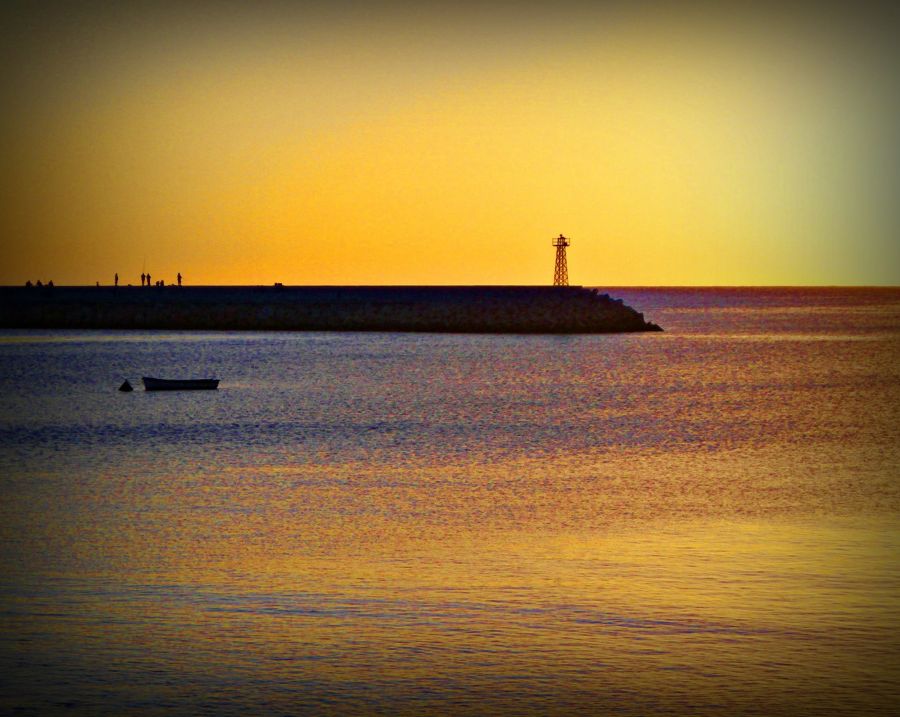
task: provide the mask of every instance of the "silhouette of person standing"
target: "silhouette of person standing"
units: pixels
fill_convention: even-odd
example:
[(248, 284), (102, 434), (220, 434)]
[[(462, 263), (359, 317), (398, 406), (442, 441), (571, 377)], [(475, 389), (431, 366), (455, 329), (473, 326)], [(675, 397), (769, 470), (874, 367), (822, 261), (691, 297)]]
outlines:
[(114, 286), (116, 287), (118, 286), (119, 278), (117, 273), (115, 273), (114, 280)]
[(179, 271), (179, 273), (177, 275), (177, 283), (180, 288), (182, 284), (182, 276)]
[(149, 287), (151, 284), (151, 275), (148, 273), (147, 272), (146, 279), (146, 285)]
[(145, 284), (145, 275), (143, 272), (141, 275), (141, 286), (143, 287)]

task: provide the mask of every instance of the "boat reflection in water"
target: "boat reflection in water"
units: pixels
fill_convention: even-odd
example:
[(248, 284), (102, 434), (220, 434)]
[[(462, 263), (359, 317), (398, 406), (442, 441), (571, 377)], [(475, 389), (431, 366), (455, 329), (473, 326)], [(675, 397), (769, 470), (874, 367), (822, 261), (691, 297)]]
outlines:
[(202, 379), (172, 380), (149, 377), (141, 377), (146, 391), (192, 390), (214, 390), (218, 388), (219, 379)]

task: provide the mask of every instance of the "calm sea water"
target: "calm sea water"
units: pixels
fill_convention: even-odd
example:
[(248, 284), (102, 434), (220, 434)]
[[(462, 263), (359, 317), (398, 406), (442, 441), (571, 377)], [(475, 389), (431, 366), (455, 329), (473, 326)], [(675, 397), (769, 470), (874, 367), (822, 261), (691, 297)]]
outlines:
[[(668, 329), (664, 334), (571, 337), (322, 333), (0, 332), (0, 711), (18, 714), (699, 714), (889, 714), (900, 698), (900, 289), (626, 289), (611, 291)], [(118, 394), (117, 384), (143, 375), (220, 377), (218, 392)]]

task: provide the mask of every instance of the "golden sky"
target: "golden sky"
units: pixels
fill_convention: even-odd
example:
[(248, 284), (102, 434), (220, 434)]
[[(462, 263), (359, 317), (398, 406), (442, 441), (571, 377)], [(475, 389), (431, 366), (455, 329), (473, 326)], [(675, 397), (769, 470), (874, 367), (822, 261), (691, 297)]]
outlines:
[(897, 194), (899, 114), (897, 16), (855, 4), (844, 10), (748, 10), (715, 3), (592, 3), (559, 1), (555, 3), (191, 2), (5, 4), (2, 12), (2, 179), (0, 284), (52, 279), (58, 284), (110, 283), (113, 273), (136, 285), (143, 268), (170, 282), (179, 270), (191, 284), (548, 284), (554, 271), (551, 238), (561, 232), (572, 238), (568, 264), (571, 283), (593, 286), (639, 285), (900, 284)]

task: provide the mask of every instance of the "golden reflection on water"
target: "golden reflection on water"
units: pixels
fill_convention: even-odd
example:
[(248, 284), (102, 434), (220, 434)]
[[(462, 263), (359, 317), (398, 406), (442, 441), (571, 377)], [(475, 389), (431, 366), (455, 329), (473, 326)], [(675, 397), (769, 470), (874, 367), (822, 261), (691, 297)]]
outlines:
[[(210, 525), (200, 512), (165, 535), (196, 548), (140, 558), (141, 528), (123, 558), (133, 558), (128, 581), (106, 595), (87, 593), (69, 608), (73, 619), (51, 637), (76, 653), (86, 644), (98, 646), (87, 662), (109, 655), (132, 655), (136, 667), (202, 685), (208, 670), (219, 688), (223, 674), (248, 685), (301, 688), (307, 683), (348, 711), (369, 712), (371, 698), (389, 705), (391, 712), (419, 712), (436, 693), (456, 712), (477, 714), (489, 709), (539, 714), (551, 706), (557, 710), (622, 709), (631, 715), (650, 709), (682, 711), (694, 704), (706, 715), (723, 710), (793, 714), (799, 709), (824, 710), (838, 702), (850, 710), (883, 709), (900, 676), (892, 658), (900, 644), (898, 534), (891, 519), (656, 521), (614, 523), (606, 530), (440, 529), (424, 524), (399, 527), (383, 515), (359, 522), (291, 520), (289, 511), (278, 521), (249, 520), (237, 526)], [(283, 709), (293, 698), (269, 695)], [(369, 695), (354, 692), (353, 685), (368, 685)], [(46, 640), (46, 623), (33, 626)], [(122, 550), (121, 537), (108, 549)]]
[[(61, 610), (72, 614), (49, 633), (38, 617), (31, 627), (37, 642), (62, 643), (89, 671), (94, 660), (130, 654), (139, 673), (169, 675), (221, 691), (226, 676), (284, 709), (297, 700), (313, 710), (338, 705), (341, 712), (369, 712), (373, 701), (391, 713), (453, 707), (456, 713), (618, 710), (774, 713), (818, 712), (838, 702), (853, 710), (886, 708), (900, 677), (892, 659), (900, 645), (897, 486), (870, 480), (859, 490), (856, 476), (790, 470), (783, 452), (750, 449), (709, 455), (597, 455), (556, 461), (556, 477), (521, 459), (488, 466), (408, 467), (350, 464), (339, 467), (277, 466), (155, 482), (144, 491), (125, 476), (110, 475), (94, 498), (94, 519), (41, 537), (56, 556), (67, 550), (72, 571), (110, 585), (110, 593), (88, 591)], [(304, 684), (324, 703), (301, 702)], [(814, 456), (797, 453), (804, 465), (815, 466)]]
[[(690, 314), (697, 332), (635, 337), (231, 337), (120, 341), (0, 346), (0, 357), (17, 387), (0, 412), (0, 462), (7, 467), (0, 504), (2, 632), (0, 711), (30, 705), (25, 714), (209, 713), (554, 714), (891, 714), (900, 699), (900, 481), (900, 317), (895, 310), (873, 316), (874, 327), (828, 314), (836, 330), (815, 334), (815, 326), (766, 335), (763, 314), (739, 315), (760, 326), (730, 334), (727, 311), (710, 325)], [(198, 347), (227, 367), (232, 379), (215, 396), (118, 396), (110, 387), (84, 385), (108, 360), (137, 365), (148, 351), (177, 356), (184, 371), (196, 360)]]

